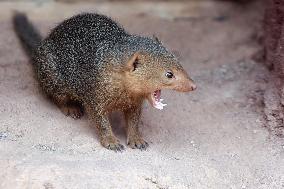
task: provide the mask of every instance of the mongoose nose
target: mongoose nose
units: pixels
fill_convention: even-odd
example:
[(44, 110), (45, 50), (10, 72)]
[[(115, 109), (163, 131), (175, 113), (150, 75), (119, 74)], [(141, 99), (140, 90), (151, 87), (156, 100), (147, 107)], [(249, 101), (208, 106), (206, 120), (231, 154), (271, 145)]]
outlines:
[(194, 84), (192, 80), (189, 81), (187, 81), (182, 83), (175, 88), (175, 90), (182, 92), (189, 92), (195, 90), (197, 87), (195, 83)]
[(196, 89), (197, 88), (196, 84), (192, 84), (191, 87), (192, 91)]

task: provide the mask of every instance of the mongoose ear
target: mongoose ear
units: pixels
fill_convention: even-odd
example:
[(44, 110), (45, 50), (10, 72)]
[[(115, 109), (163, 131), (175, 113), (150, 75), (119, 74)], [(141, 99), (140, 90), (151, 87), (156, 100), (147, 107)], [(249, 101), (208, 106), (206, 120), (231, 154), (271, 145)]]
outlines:
[(135, 70), (137, 67), (139, 63), (139, 57), (140, 53), (138, 52), (136, 52), (136, 54), (135, 52), (127, 62), (126, 65), (128, 71), (135, 71)]
[(153, 39), (157, 42), (161, 44), (162, 44), (162, 43), (155, 34), (154, 36), (153, 34)]

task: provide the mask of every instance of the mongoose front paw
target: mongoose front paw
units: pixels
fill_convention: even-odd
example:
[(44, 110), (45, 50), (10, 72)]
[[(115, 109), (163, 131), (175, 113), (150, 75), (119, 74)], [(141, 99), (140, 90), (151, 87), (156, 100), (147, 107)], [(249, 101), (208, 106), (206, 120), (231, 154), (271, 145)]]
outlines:
[(121, 144), (120, 144), (118, 139), (117, 139), (113, 136), (109, 136), (101, 139), (101, 144), (106, 148), (110, 150), (112, 150), (116, 152), (120, 152), (124, 150), (124, 146)]
[(83, 112), (81, 108), (81, 107), (73, 105), (71, 107), (71, 105), (69, 106), (65, 106), (61, 108), (61, 111), (67, 116), (69, 116), (75, 119), (78, 119), (82, 117), (83, 116)]
[(134, 137), (129, 139), (127, 144), (133, 149), (147, 150), (146, 149), (148, 146), (149, 148), (149, 145), (146, 141), (139, 137)]

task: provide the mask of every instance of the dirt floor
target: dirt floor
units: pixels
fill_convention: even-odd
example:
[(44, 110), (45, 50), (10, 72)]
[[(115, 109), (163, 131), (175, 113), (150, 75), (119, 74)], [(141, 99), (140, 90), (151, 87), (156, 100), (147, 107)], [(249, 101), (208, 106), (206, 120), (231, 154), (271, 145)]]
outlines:
[[(228, 2), (196, 1), (165, 3), (138, 2), (124, 3), (60, 4), (50, 1), (38, 1), (27, 3), (0, 3), (0, 171), (0, 188), (6, 189), (41, 188), (47, 189), (76, 188), (135, 188), (246, 189), (284, 189), (284, 140), (270, 133), (265, 127), (263, 113), (263, 92), (267, 85), (268, 72), (262, 64), (254, 62), (251, 57), (260, 49), (257, 43), (263, 11), (259, 2), (244, 6), (234, 5)], [(50, 102), (41, 94), (29, 63), (13, 31), (10, 18), (12, 10), (25, 10), (44, 35), (63, 19), (76, 13), (87, 11), (98, 11), (111, 16), (122, 24), (130, 32), (145, 35), (157, 35), (168, 48), (178, 52), (183, 65), (197, 83), (199, 89), (189, 94), (182, 94), (172, 91), (164, 91), (163, 96), (168, 105), (163, 111), (153, 109), (146, 103), (143, 113), (141, 129), (146, 140), (150, 143), (150, 148), (146, 151), (127, 149), (122, 153), (116, 153), (101, 147), (94, 129), (85, 117), (80, 120), (74, 120), (63, 115), (55, 105)], [(124, 123), (117, 114), (112, 120), (116, 134), (125, 145)]]

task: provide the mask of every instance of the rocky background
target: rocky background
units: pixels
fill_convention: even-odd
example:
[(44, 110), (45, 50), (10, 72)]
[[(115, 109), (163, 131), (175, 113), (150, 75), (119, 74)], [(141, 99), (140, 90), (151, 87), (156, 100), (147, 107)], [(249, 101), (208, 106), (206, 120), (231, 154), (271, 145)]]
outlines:
[(269, 83), (264, 95), (265, 111), (266, 118), (268, 122), (267, 125), (272, 132), (280, 137), (284, 137), (284, 79), (284, 28), (284, 1), (278, 0), (268, 0), (266, 3), (266, 7), (264, 19), (264, 40), (263, 44), (265, 49), (264, 52), (264, 61), (271, 72), (269, 79)]

